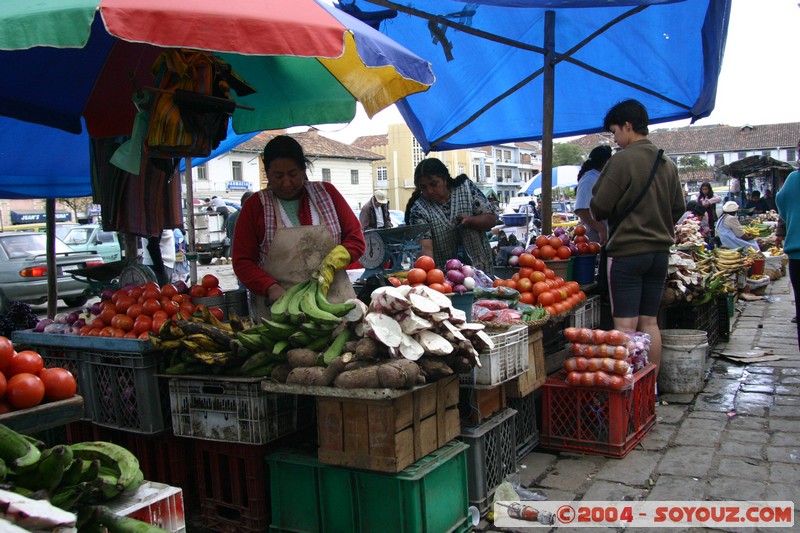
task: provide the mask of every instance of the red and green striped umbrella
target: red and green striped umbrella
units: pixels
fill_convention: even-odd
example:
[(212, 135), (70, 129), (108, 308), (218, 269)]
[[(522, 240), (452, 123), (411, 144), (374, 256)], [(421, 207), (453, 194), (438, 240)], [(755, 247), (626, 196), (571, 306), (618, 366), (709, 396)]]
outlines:
[(82, 118), (91, 137), (130, 134), (136, 109), (131, 100), (135, 89), (156, 84), (150, 67), (165, 48), (183, 48), (209, 51), (230, 64), (245, 81), (256, 89), (256, 94), (241, 97), (233, 94), (234, 101), (255, 110), (237, 109), (233, 115), (234, 130), (238, 133), (302, 125), (348, 122), (354, 118), (357, 100), (371, 116), (407, 95), (427, 90), (435, 80), (429, 64), (367, 25), (329, 5), (313, 0), (41, 0), (0, 3), (0, 68), (7, 79), (0, 87), (0, 115), (76, 132), (82, 131)]

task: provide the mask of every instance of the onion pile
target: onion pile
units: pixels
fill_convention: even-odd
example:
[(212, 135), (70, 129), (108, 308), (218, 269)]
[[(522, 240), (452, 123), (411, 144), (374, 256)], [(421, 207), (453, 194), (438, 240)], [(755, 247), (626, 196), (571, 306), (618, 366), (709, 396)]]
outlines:
[(474, 277), (475, 273), (474, 268), (470, 265), (464, 265), (459, 259), (451, 259), (447, 261), (445, 266), (446, 270), (445, 277), (453, 285), (453, 292), (461, 294), (465, 292), (473, 290), (475, 286), (475, 282)]

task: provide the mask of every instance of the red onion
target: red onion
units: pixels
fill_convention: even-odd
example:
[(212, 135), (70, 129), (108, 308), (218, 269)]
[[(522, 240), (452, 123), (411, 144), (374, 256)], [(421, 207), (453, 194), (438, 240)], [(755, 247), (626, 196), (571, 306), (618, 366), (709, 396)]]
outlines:
[(463, 283), (465, 277), (461, 270), (448, 270), (445, 276), (447, 280), (451, 282), (452, 285), (459, 285)]
[(101, 313), (102, 309), (101, 308), (101, 304), (98, 302), (96, 302), (91, 305), (89, 311), (91, 315), (98, 315)]
[(462, 294), (469, 291), (468, 290), (464, 285), (458, 284), (460, 285), (454, 285), (453, 288), (453, 292), (461, 294)]
[(66, 319), (66, 323), (70, 325), (74, 324), (79, 318), (79, 313), (76, 311), (72, 311), (67, 315)]
[(43, 332), (46, 327), (54, 323), (52, 319), (48, 318), (44, 318), (46, 319), (39, 320), (34, 328), (33, 332)]
[(446, 262), (445, 268), (446, 266), (446, 271), (456, 270), (460, 270), (462, 267), (462, 263), (460, 260), (456, 259), (451, 259)]
[(558, 228), (557, 226), (553, 232), (553, 235), (558, 236), (564, 235), (566, 232), (566, 230), (562, 227), (559, 226)]
[(514, 256), (520, 256), (526, 250), (521, 246), (517, 246), (512, 249), (511, 254)]
[(470, 265), (463, 265), (461, 268), (461, 273), (466, 277), (470, 277), (474, 278), (475, 273), (474, 268)]
[(186, 293), (189, 289), (189, 288), (186, 283), (182, 280), (178, 280), (178, 281), (174, 283), (175, 287), (180, 294)]
[(560, 239), (563, 244), (564, 245), (568, 246), (570, 243), (570, 241), (569, 236), (564, 233), (561, 233), (559, 236)]
[(511, 255), (508, 259), (508, 266), (515, 267), (519, 265), (519, 257), (514, 255)]

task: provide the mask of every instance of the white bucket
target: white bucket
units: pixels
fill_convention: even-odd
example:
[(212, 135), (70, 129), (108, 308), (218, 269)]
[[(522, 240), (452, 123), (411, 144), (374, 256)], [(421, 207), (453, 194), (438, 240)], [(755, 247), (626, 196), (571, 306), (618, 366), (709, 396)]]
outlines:
[(696, 393), (701, 391), (704, 383), (705, 365), (708, 350), (707, 335), (705, 331), (699, 330), (674, 329), (661, 331), (662, 345), (662, 353), (658, 376), (658, 393)]

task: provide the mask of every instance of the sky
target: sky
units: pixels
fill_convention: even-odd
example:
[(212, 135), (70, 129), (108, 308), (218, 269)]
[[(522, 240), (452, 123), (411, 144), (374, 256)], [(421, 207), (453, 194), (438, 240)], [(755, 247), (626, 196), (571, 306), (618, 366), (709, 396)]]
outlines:
[[(731, 125), (752, 125), (791, 122), (800, 122), (800, 95), (797, 82), (800, 68), (800, 8), (797, 0), (733, 0), (725, 51), (718, 87), (715, 109), (709, 117), (696, 121), (696, 125), (726, 124)], [(394, 105), (379, 113), (371, 121), (359, 105), (356, 118), (349, 124), (317, 126), (323, 135), (348, 144), (361, 135), (387, 134), (389, 124), (402, 123), (403, 119)], [(687, 119), (671, 123), (659, 124), (655, 128), (688, 126), (691, 122)]]

